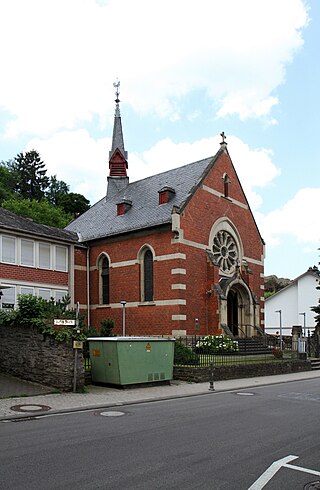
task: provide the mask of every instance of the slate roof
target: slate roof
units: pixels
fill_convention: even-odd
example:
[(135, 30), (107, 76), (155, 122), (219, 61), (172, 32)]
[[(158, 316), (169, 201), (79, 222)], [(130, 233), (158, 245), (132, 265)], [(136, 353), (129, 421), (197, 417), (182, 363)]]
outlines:
[[(214, 164), (221, 150), (214, 156), (180, 167), (128, 184), (125, 188), (114, 195), (102, 198), (86, 212), (66, 227), (67, 230), (80, 233), (80, 241), (88, 241), (100, 238), (107, 237), (171, 223), (171, 214), (174, 206), (182, 208), (186, 203), (207, 172)], [(174, 197), (166, 204), (159, 205), (159, 190), (166, 186), (171, 187), (176, 191)], [(123, 199), (132, 201), (132, 207), (123, 215), (117, 217), (117, 205)]]
[(75, 232), (57, 228), (33, 222), (32, 220), (25, 217), (19, 216), (12, 212), (0, 207), (0, 229), (7, 230), (13, 232), (20, 232), (45, 238), (53, 240), (68, 242), (73, 242), (73, 243), (78, 241), (78, 236)]

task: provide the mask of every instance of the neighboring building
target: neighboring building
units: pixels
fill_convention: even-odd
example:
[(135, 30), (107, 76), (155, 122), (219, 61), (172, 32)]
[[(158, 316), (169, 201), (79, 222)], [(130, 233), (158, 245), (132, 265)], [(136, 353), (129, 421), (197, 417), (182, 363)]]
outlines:
[(2, 309), (13, 309), (17, 303), (18, 294), (32, 294), (48, 299), (53, 298), (57, 301), (62, 299), (66, 294), (70, 294), (72, 303), (74, 300), (74, 286), (73, 282), (74, 276), (73, 266), (74, 262), (74, 249), (79, 237), (75, 233), (40, 224), (34, 223), (31, 219), (19, 216), (5, 209), (0, 208), (0, 288), (2, 295), (0, 295), (0, 305)]
[(230, 333), (236, 336), (255, 335), (264, 327), (263, 312), (264, 244), (228, 152), (224, 134), (217, 155), (129, 184), (127, 153), (124, 146), (118, 94), (117, 93), (112, 145), (109, 155), (109, 172), (107, 195), (69, 225), (66, 229), (78, 233), (81, 242), (87, 246), (87, 250), (78, 250), (75, 256), (75, 300), (80, 302), (81, 309), (88, 312), (89, 325), (99, 327), (102, 319), (111, 318), (115, 320), (117, 334), (121, 333), (124, 309), (127, 335), (169, 335)]
[(265, 302), (265, 327), (266, 333), (273, 334), (280, 333), (280, 315), (281, 317), (282, 331), (283, 335), (291, 335), (292, 326), (297, 325), (301, 325), (303, 330), (303, 334), (307, 334), (308, 330), (313, 331), (315, 326), (315, 314), (310, 308), (317, 305), (319, 300), (319, 290), (316, 289), (319, 284), (320, 274), (318, 267), (314, 266), (309, 268), (306, 272), (295, 279), (287, 286), (268, 298)]

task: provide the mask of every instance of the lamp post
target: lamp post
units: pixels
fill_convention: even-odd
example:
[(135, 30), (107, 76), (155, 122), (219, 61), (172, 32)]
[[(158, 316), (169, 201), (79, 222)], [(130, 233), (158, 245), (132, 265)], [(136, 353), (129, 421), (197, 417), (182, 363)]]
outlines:
[(303, 312), (298, 314), (301, 315), (304, 317), (303, 324), (303, 336), (306, 337), (306, 312)]
[(126, 314), (125, 309), (126, 305), (126, 301), (121, 301), (122, 309), (122, 335), (125, 336), (126, 334)]
[(274, 311), (277, 313), (279, 313), (279, 318), (280, 334), (280, 348), (281, 352), (283, 350), (282, 335), (282, 311), (281, 309)]

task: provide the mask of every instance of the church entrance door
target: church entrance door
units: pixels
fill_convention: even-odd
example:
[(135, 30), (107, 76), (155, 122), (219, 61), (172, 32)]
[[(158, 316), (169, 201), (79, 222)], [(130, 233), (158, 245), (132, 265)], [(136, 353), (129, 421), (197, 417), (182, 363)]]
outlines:
[(227, 299), (227, 324), (229, 328), (234, 336), (238, 336), (239, 334), (238, 321), (238, 296), (236, 291), (231, 290), (228, 294)]

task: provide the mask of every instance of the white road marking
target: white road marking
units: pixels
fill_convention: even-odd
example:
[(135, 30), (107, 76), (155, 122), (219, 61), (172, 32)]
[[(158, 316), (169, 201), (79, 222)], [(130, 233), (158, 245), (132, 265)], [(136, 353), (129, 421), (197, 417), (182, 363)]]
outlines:
[(298, 458), (297, 456), (290, 455), (286, 457), (272, 463), (270, 467), (250, 486), (248, 490), (261, 490), (273, 477), (279, 470), (282, 467), (287, 463), (294, 460)]
[(285, 464), (285, 465), (282, 466), (289, 468), (290, 469), (294, 469), (303, 472), (311, 474), (318, 476), (320, 476), (320, 472), (314, 470), (306, 469), (308, 468), (303, 468), (298, 466)]

